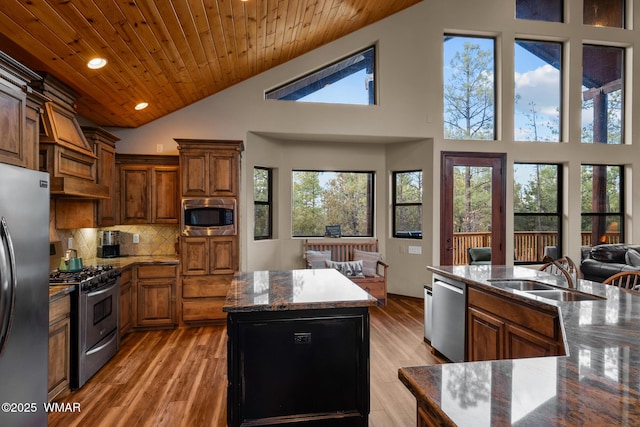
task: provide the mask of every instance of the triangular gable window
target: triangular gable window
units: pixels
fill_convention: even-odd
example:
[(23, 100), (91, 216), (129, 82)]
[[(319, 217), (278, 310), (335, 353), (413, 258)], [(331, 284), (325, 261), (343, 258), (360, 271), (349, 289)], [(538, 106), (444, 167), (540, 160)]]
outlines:
[(358, 53), (270, 91), (265, 94), (265, 99), (276, 100), (289, 100), (301, 102), (312, 102), (346, 104), (371, 105), (376, 104), (375, 93), (375, 48), (371, 47)]

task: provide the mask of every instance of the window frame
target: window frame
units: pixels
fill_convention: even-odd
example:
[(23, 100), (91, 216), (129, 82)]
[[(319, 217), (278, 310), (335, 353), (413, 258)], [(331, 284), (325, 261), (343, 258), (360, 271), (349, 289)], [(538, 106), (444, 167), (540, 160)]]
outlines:
[[(564, 68), (565, 62), (565, 51), (566, 49), (565, 42), (557, 40), (548, 40), (529, 38), (525, 37), (521, 38), (516, 37), (514, 40), (514, 73), (513, 78), (515, 94), (515, 67), (516, 63), (515, 54), (516, 44), (526, 50), (522, 43), (538, 43), (557, 44), (560, 48), (560, 53), (558, 61), (559, 84), (558, 91), (558, 140), (547, 141), (542, 139), (533, 139), (529, 140), (517, 139), (515, 134), (518, 129), (516, 126), (516, 118), (517, 110), (515, 107), (515, 98), (513, 107), (514, 113), (513, 140), (518, 142), (557, 143), (563, 143), (563, 138), (565, 125), (564, 122), (565, 98), (564, 100), (565, 72)], [(549, 65), (555, 68), (554, 64), (544, 61)]]
[[(292, 238), (317, 238), (326, 237), (323, 235), (298, 235), (294, 234), (294, 199), (295, 193), (294, 186), (295, 184), (294, 173), (299, 172), (335, 173), (344, 173), (365, 174), (369, 176), (368, 183), (369, 201), (370, 199), (367, 215), (369, 219), (368, 226), (368, 234), (354, 236), (345, 234), (343, 228), (341, 237), (354, 238), (358, 238), (375, 237), (375, 202), (376, 180), (376, 172), (372, 170), (340, 170), (306, 169), (291, 169), (291, 228), (290, 232)], [(324, 224), (328, 226), (333, 224)]]
[[(321, 90), (325, 86), (339, 81), (346, 76), (342, 76), (334, 81), (331, 77), (358, 63), (349, 64), (349, 60), (353, 60), (359, 55), (371, 55), (371, 74), (373, 77), (367, 82), (369, 103), (339, 102), (323, 102), (328, 104), (349, 105), (360, 105), (369, 106), (378, 104), (377, 87), (377, 46), (374, 44), (316, 69), (300, 77), (295, 78), (272, 89), (265, 91), (264, 95), (264, 99), (268, 101), (278, 100), (280, 101), (309, 102), (311, 101), (299, 101), (303, 97)], [(320, 86), (317, 89), (297, 95), (296, 94), (306, 88), (311, 88), (315, 85)], [(336, 68), (335, 72), (330, 72), (331, 68)]]
[[(515, 226), (517, 217), (545, 217), (549, 218), (556, 217), (558, 225), (556, 247), (558, 251), (556, 258), (561, 257), (564, 249), (563, 234), (563, 225), (564, 199), (563, 195), (564, 183), (564, 168), (562, 163), (543, 163), (521, 162), (514, 162), (514, 176), (516, 165), (530, 165), (555, 166), (557, 170), (557, 183), (556, 206), (556, 212), (516, 212), (515, 207), (515, 194), (514, 198), (513, 214), (514, 220), (514, 243), (516, 231)], [(514, 260), (514, 265), (525, 265), (540, 264), (543, 260), (523, 261)], [(515, 175), (514, 182), (515, 184)]]
[[(626, 238), (625, 221), (626, 198), (625, 197), (625, 169), (624, 165), (616, 164), (604, 164), (582, 163), (580, 165), (581, 168), (580, 179), (582, 183), (582, 168), (585, 166), (589, 166), (593, 167), (598, 166), (611, 167), (615, 167), (619, 169), (619, 212), (610, 211), (604, 212), (583, 212), (581, 205), (580, 216), (580, 225), (585, 217), (595, 218), (596, 217), (604, 217), (605, 219), (610, 216), (620, 216), (619, 229), (620, 243), (625, 243)], [(591, 241), (591, 246), (595, 246), (604, 242), (595, 242)], [(582, 224), (581, 226), (581, 235), (584, 230), (582, 230)]]
[[(409, 203), (398, 203), (397, 198), (397, 175), (400, 174), (413, 173), (420, 172), (422, 176), (421, 181), (424, 177), (423, 171), (420, 169), (411, 170), (392, 171), (392, 238), (422, 239), (423, 232), (422, 229), (422, 218), (420, 218), (420, 234), (415, 236), (414, 235), (402, 236), (398, 235), (396, 228), (397, 220), (396, 221), (397, 207), (408, 206), (419, 206), (422, 214), (423, 210), (423, 198), (421, 194), (421, 201), (418, 203), (413, 202)], [(424, 190), (422, 187), (421, 192)]]
[(449, 64), (442, 63), (443, 78), (442, 83), (444, 90), (442, 102), (443, 102), (443, 116), (445, 119), (443, 129), (444, 130), (443, 137), (444, 141), (477, 141), (481, 142), (486, 141), (497, 141), (500, 139), (499, 134), (499, 119), (498, 115), (499, 109), (499, 96), (498, 91), (499, 65), (497, 56), (498, 48), (498, 38), (493, 35), (478, 35), (452, 32), (448, 32), (443, 35), (443, 57), (444, 59), (446, 49), (445, 44), (451, 39), (455, 38), (478, 39), (492, 40), (492, 69), (493, 73), (492, 82), (493, 105), (492, 112), (493, 120), (492, 133), (492, 137), (487, 139), (481, 138), (453, 138), (447, 135), (447, 103), (445, 102), (446, 92), (446, 83), (444, 70)]
[[(273, 168), (258, 166), (254, 166), (254, 233), (254, 240), (268, 240), (273, 239)], [(267, 171), (267, 201), (256, 200), (255, 185), (255, 169)], [(267, 206), (268, 224), (267, 224), (269, 232), (264, 236), (256, 236), (256, 227), (255, 214), (257, 206)]]

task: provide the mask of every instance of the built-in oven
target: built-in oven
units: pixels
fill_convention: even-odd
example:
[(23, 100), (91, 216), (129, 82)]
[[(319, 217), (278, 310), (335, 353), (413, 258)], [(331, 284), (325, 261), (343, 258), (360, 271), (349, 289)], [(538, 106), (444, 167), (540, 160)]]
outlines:
[(182, 234), (186, 236), (236, 235), (237, 212), (236, 211), (236, 199), (232, 198), (183, 198), (181, 205), (181, 226)]

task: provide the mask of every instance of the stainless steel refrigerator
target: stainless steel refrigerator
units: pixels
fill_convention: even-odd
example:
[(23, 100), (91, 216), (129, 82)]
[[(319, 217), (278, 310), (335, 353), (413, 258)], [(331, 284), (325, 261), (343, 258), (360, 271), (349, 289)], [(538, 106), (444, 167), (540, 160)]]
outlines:
[(47, 426), (47, 417), (43, 405), (47, 400), (48, 362), (48, 301), (49, 255), (49, 174), (0, 163), (0, 406), (0, 426)]

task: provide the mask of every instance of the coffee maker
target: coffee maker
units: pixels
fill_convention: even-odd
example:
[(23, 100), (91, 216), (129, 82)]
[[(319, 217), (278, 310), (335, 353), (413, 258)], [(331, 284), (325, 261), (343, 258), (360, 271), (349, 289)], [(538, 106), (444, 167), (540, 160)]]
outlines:
[(112, 258), (120, 256), (120, 231), (114, 230), (104, 230), (100, 232), (100, 239), (99, 245), (97, 249), (97, 256), (103, 258)]

